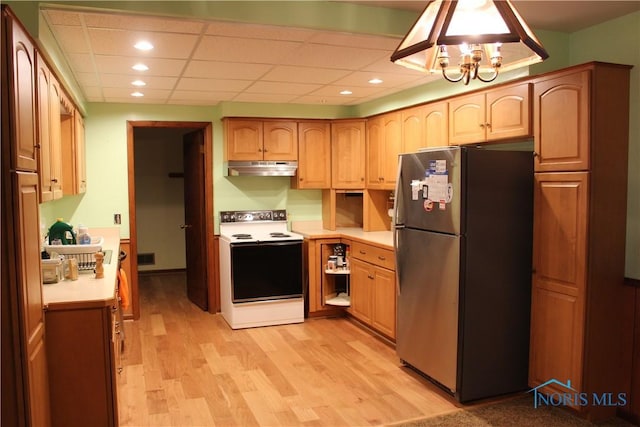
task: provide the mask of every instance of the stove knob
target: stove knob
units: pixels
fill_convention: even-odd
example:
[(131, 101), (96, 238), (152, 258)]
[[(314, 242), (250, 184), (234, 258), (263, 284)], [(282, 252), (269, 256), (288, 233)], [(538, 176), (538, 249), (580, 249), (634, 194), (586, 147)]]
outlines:
[(258, 216), (260, 220), (263, 220), (264, 218), (264, 213), (260, 213)]

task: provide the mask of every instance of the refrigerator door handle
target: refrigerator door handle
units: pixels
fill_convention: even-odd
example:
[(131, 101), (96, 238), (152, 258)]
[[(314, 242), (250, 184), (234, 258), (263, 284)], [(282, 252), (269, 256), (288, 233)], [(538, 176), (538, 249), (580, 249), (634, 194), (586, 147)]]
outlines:
[(395, 224), (393, 232), (394, 251), (396, 270), (396, 289), (397, 295), (400, 295), (400, 279), (399, 281), (400, 274), (399, 269), (400, 271), (399, 247), (399, 230), (406, 228), (403, 224)]

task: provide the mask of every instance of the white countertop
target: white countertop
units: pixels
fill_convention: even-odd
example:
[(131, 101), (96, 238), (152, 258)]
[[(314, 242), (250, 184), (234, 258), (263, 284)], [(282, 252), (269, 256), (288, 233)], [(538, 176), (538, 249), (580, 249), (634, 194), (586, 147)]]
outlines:
[(393, 249), (393, 231), (373, 231), (369, 232), (365, 231), (361, 228), (338, 228), (335, 230), (327, 230), (322, 227), (322, 221), (293, 221), (291, 227), (291, 231), (298, 233), (309, 239), (334, 238), (353, 238), (368, 243), (388, 249)]
[(104, 278), (96, 279), (93, 270), (86, 272), (81, 271), (78, 275), (78, 280), (73, 281), (65, 279), (53, 284), (43, 284), (43, 304), (49, 309), (78, 307), (83, 306), (103, 306), (112, 304), (115, 299), (115, 292), (117, 281), (117, 270), (119, 253), (120, 235), (119, 228), (90, 228), (89, 232), (93, 237), (102, 236), (104, 240), (102, 250), (112, 250), (110, 264), (104, 264)]

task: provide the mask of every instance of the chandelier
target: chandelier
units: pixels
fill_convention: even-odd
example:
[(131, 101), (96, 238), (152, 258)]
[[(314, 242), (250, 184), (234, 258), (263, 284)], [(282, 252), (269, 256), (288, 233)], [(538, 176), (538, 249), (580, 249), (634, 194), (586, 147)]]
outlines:
[[(391, 57), (391, 61), (399, 65), (429, 73), (441, 72), (444, 78), (452, 83), (462, 81), (466, 86), (473, 78), (487, 83), (495, 80), (500, 71), (507, 71), (540, 62), (549, 57), (542, 45), (519, 14), (509, 0), (431, 0)], [(451, 66), (452, 57), (458, 59), (457, 67)]]

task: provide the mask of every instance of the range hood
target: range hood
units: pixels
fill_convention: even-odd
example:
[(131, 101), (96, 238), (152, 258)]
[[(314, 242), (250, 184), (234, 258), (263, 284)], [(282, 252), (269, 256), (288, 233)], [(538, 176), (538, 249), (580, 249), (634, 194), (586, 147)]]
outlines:
[(297, 169), (297, 161), (230, 161), (224, 164), (226, 165), (224, 171), (226, 176), (294, 176)]

